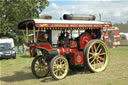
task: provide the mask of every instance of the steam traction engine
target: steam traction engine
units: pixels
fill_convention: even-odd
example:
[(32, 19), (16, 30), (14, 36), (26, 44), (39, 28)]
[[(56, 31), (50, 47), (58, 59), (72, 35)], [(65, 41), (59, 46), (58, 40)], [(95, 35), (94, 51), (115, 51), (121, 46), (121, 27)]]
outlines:
[[(33, 53), (35, 57), (32, 63), (31, 69), (32, 67), (32, 72), (37, 78), (41, 78), (47, 76), (49, 72), (49, 70), (51, 74), (54, 79), (56, 79), (56, 80), (65, 78), (68, 73), (70, 67), (71, 71), (77, 67), (81, 67), (85, 68), (86, 67), (92, 72), (99, 72), (104, 71), (108, 64), (108, 58), (109, 58), (108, 54), (108, 50), (106, 45), (103, 41), (103, 30), (108, 30), (106, 29), (111, 28), (111, 23), (98, 21), (94, 21), (95, 16), (87, 17), (83, 17), (84, 20), (76, 20), (79, 19), (79, 16), (75, 17), (71, 15), (64, 15), (64, 19), (67, 19), (65, 20), (53, 20), (37, 19), (33, 19), (25, 20), (19, 23), (18, 28), (21, 29), (26, 29), (28, 35), (28, 30), (32, 30), (33, 28), (34, 34), (33, 39), (34, 37), (34, 41), (31, 45), (30, 43), (30, 50), (31, 56)], [(54, 32), (58, 31), (59, 29), (61, 32), (59, 36), (60, 37), (56, 37), (57, 39), (58, 40), (56, 45), (53, 45), (52, 42), (52, 34), (53, 30)], [(75, 29), (78, 33), (78, 36), (74, 38), (73, 36), (73, 32)], [(36, 52), (32, 50), (32, 49), (36, 49)], [(80, 31), (83, 30), (82, 32)]]

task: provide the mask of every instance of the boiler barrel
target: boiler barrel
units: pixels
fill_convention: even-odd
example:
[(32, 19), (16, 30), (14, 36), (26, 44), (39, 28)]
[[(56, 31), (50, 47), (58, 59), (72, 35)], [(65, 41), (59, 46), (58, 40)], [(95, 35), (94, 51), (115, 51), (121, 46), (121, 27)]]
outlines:
[(64, 20), (84, 20), (91, 21), (96, 19), (97, 18), (93, 15), (83, 16), (70, 14), (64, 14), (63, 17)]

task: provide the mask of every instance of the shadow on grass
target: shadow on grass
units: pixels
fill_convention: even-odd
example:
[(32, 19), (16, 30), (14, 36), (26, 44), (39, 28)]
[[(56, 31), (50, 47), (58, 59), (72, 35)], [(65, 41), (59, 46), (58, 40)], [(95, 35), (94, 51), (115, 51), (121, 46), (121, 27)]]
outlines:
[(10, 82), (22, 81), (25, 80), (34, 79), (36, 78), (32, 75), (31, 71), (30, 73), (20, 72), (15, 72), (15, 74), (11, 76), (0, 77), (0, 79), (1, 81)]
[[(11, 76), (0, 77), (0, 80), (6, 82), (14, 82), (28, 80), (37, 79), (36, 76), (35, 78), (31, 72), (27, 73), (28, 72), (24, 72), (18, 71), (20, 72), (15, 72), (15, 74)], [(67, 77), (70, 76), (71, 76), (79, 74), (90, 74), (90, 72), (85, 70), (81, 70), (73, 71), (70, 70), (67, 76)], [(41, 82), (47, 83), (55, 81), (50, 74), (47, 75), (49, 76), (42, 78)]]
[(25, 58), (34, 58), (28, 55), (21, 55), (18, 57)]
[(91, 72), (87, 69), (77, 69), (73, 71), (71, 70), (69, 71), (68, 76), (70, 76), (78, 74), (90, 74)]
[(51, 76), (50, 73), (47, 77), (43, 78), (42, 78), (41, 82), (46, 83), (52, 82), (55, 81)]
[[(88, 69), (76, 69), (75, 71), (69, 70), (67, 77), (79, 74), (90, 74), (90, 70), (89, 72)], [(55, 81), (50, 74), (49, 75), (41, 80), (41, 82), (46, 83), (52, 82)]]

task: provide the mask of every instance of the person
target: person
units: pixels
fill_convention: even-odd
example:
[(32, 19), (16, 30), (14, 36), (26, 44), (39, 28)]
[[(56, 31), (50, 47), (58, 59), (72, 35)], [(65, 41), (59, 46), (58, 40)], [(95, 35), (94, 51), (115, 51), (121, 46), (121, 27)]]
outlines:
[(23, 42), (23, 46), (22, 44), (23, 48), (23, 52), (25, 56), (26, 55), (27, 47)]
[(58, 41), (58, 46), (61, 46), (68, 47), (69, 41), (68, 36), (69, 38), (69, 33), (68, 32), (64, 32), (60, 34)]
[(47, 41), (48, 37), (47, 33), (45, 32), (40, 32), (38, 38), (38, 42), (40, 42)]
[(104, 36), (105, 36), (107, 31), (105, 30), (101, 30), (101, 35), (100, 39), (103, 41), (105, 41)]

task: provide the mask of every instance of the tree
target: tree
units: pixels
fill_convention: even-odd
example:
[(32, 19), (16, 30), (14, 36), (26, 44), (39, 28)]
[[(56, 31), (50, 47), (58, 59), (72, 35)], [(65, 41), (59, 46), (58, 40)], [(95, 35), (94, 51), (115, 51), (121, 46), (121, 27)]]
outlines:
[(24, 36), (23, 38), (24, 32), (22, 31), (17, 29), (17, 26), (20, 21), (27, 18), (38, 18), (40, 13), (45, 9), (45, 6), (46, 8), (49, 4), (48, 0), (3, 0), (1, 1), (0, 2), (0, 35), (7, 35), (14, 38), (16, 42), (20, 42), (25, 40)]

